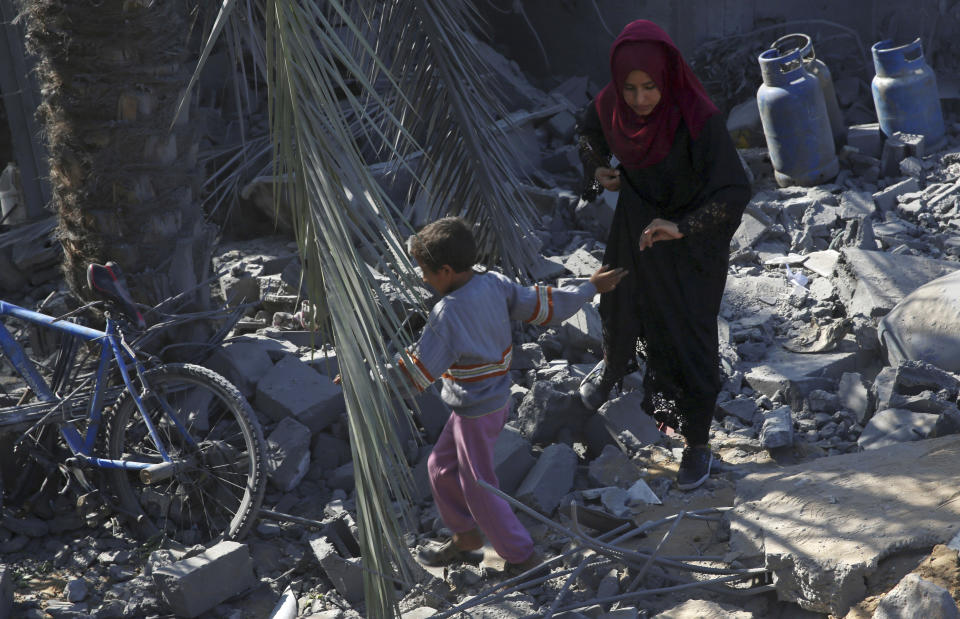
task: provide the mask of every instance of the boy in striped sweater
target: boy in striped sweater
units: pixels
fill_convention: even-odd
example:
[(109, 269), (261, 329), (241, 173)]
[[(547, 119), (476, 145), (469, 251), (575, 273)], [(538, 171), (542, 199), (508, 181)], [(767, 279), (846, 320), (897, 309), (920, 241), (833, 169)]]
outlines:
[(442, 297), (432, 309), (419, 341), (406, 350), (412, 365), (398, 358), (396, 373), (420, 392), (438, 378), (442, 379), (441, 399), (453, 410), (428, 460), (428, 476), (441, 520), (453, 533), (453, 538), (437, 548), (423, 548), (418, 555), (425, 564), (437, 566), (459, 561), (480, 562), (484, 534), (510, 570), (526, 570), (542, 562), (530, 536), (506, 501), (476, 484), (479, 478), (498, 488), (493, 459), (495, 442), (509, 415), (510, 387), (509, 371), (512, 355), (512, 319), (542, 325), (558, 322), (572, 315), (596, 294), (612, 291), (627, 272), (602, 267), (580, 286), (557, 288), (546, 286), (523, 287), (497, 272), (475, 272), (476, 246), (472, 233), (463, 220), (449, 216), (432, 223), (409, 239), (409, 250), (422, 270), (424, 280)]

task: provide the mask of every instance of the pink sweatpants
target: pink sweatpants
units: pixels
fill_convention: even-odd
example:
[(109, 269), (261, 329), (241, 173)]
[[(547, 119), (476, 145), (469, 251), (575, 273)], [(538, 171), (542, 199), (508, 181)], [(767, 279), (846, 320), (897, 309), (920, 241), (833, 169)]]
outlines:
[(478, 485), (476, 480), (481, 479), (493, 486), (499, 488), (493, 462), (494, 446), (499, 434), (507, 420), (510, 407), (509, 403), (501, 409), (479, 418), (464, 418), (453, 412), (450, 416), (428, 459), (428, 471), (432, 492), (442, 521), (453, 533), (461, 533), (479, 527), (498, 554), (507, 562), (519, 563), (528, 559), (533, 549), (532, 539), (506, 501)]

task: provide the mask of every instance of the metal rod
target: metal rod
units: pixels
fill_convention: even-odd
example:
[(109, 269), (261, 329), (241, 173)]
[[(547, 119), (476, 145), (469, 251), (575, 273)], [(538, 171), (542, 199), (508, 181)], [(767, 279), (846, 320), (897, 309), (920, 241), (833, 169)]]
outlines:
[(661, 549), (666, 541), (675, 531), (685, 515), (685, 511), (680, 511), (669, 530), (664, 535), (649, 557), (644, 565), (631, 584), (629, 589), (634, 589), (639, 583), (648, 570), (650, 566), (657, 557)]

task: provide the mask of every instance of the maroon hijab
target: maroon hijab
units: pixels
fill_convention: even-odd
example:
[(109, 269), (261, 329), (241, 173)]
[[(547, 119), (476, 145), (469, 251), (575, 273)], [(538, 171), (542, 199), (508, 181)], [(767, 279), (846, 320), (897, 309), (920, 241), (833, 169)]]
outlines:
[[(703, 87), (666, 32), (652, 22), (645, 20), (635, 20), (626, 26), (614, 42), (610, 51), (611, 80), (596, 97), (595, 104), (608, 145), (619, 161), (629, 168), (643, 168), (660, 162), (667, 156), (673, 143), (675, 132), (682, 118), (694, 140), (698, 137), (707, 119), (719, 111), (707, 95)], [(623, 86), (629, 73), (635, 70), (645, 71), (657, 85), (661, 93), (661, 100), (648, 116), (640, 117), (627, 105), (623, 97)]]

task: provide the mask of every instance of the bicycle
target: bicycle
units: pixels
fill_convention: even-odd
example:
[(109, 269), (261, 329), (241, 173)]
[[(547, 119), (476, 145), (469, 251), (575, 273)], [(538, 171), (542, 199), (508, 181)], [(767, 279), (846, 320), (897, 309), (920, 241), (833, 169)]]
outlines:
[[(14, 445), (28, 444), (31, 460), (68, 472), (67, 485), (75, 480), (87, 491), (77, 504), (98, 493), (114, 512), (128, 517), (136, 535), (178, 545), (207, 544), (223, 539), (241, 539), (253, 525), (266, 488), (265, 441), (254, 411), (238, 390), (219, 374), (195, 364), (164, 363), (136, 348), (136, 336), (144, 333), (145, 321), (127, 291), (120, 268), (113, 262), (88, 266), (87, 284), (101, 299), (59, 318), (0, 301), (0, 317), (10, 317), (64, 336), (54, 364), (34, 362), (1, 321), (0, 348), (28, 389), (16, 404), (0, 409), (0, 433), (22, 432)], [(89, 307), (102, 305), (106, 325), (102, 331), (79, 324), (72, 315)], [(50, 454), (51, 426), (55, 426), (70, 453), (65, 459)], [(91, 485), (84, 471), (103, 470), (107, 495)], [(89, 363), (76, 363), (77, 342), (86, 342)]]

